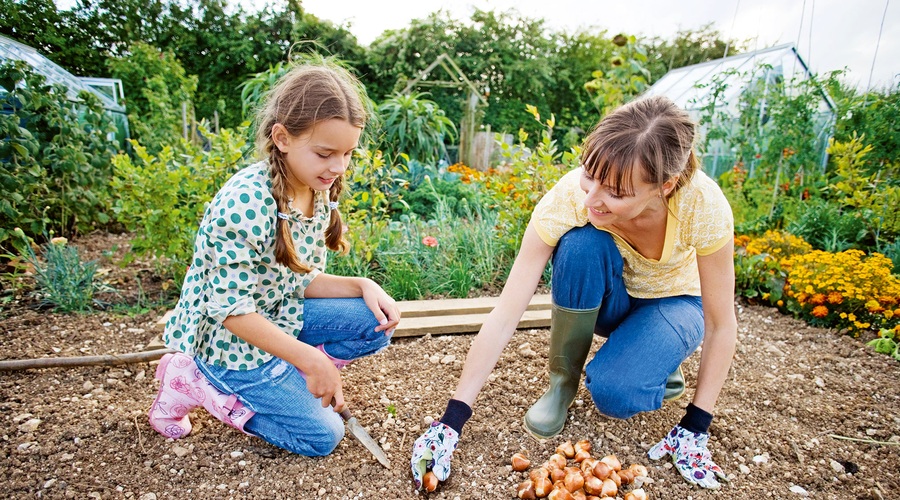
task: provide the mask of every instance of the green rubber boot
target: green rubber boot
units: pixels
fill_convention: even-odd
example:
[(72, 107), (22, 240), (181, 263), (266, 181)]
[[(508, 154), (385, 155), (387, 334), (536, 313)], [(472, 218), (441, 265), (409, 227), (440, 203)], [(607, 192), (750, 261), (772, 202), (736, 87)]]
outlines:
[(681, 367), (680, 365), (673, 373), (668, 376), (666, 383), (663, 400), (668, 401), (676, 400), (684, 394), (685, 390), (685, 378)]
[(542, 439), (550, 438), (560, 433), (564, 426), (569, 406), (574, 402), (586, 358), (590, 349), (599, 308), (587, 310), (575, 310), (563, 308), (553, 304), (551, 311), (549, 362), (550, 387), (544, 394), (526, 413), (524, 423), (526, 430), (536, 437)]

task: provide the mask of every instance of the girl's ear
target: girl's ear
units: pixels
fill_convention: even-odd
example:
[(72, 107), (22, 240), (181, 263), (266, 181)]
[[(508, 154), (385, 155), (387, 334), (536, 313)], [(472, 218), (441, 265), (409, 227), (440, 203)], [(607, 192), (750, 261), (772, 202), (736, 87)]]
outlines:
[(284, 126), (280, 123), (275, 123), (272, 128), (272, 139), (277, 148), (283, 153), (284, 153), (289, 145), (290, 135)]

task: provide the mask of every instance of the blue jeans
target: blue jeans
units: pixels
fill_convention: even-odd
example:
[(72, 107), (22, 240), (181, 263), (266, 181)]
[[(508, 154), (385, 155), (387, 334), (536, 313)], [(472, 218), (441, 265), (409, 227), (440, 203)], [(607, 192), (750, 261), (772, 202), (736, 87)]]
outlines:
[[(226, 394), (235, 394), (244, 405), (256, 413), (245, 425), (245, 431), (279, 447), (304, 456), (323, 456), (329, 454), (344, 436), (344, 425), (341, 418), (330, 406), (322, 408), (321, 399), (313, 396), (307, 389), (305, 377), (294, 366), (278, 357), (274, 358), (257, 368), (243, 371), (214, 366), (195, 359), (199, 368), (214, 386)], [(308, 299), (304, 301), (304, 324), (301, 331), (295, 333), (300, 341), (315, 346), (322, 344), (329, 355), (344, 360), (352, 360), (376, 353), (388, 345), (391, 339), (382, 332), (374, 332), (379, 323), (361, 298), (335, 298), (330, 299)]]
[(623, 259), (610, 234), (588, 225), (568, 231), (560, 240), (554, 252), (551, 286), (554, 305), (581, 311), (600, 307), (595, 332), (608, 338), (585, 368), (585, 384), (600, 412), (610, 417), (626, 419), (640, 412), (661, 408), (667, 378), (702, 342), (704, 331), (701, 297), (684, 295), (652, 299), (640, 299), (629, 296), (622, 278)]

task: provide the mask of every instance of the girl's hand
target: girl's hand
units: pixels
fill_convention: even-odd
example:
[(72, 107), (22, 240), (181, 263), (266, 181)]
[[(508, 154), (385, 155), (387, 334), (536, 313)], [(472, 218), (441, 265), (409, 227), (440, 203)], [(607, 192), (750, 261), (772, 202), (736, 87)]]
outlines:
[(368, 279), (364, 279), (360, 286), (362, 291), (362, 297), (369, 308), (373, 313), (380, 326), (376, 327), (375, 331), (383, 332), (387, 335), (391, 335), (399, 322), (400, 318), (400, 313), (399, 308), (396, 303), (378, 284)]
[(334, 365), (332, 361), (320, 351), (313, 348), (305, 358), (303, 366), (298, 368), (305, 376), (309, 392), (317, 398), (321, 398), (322, 407), (326, 407), (333, 403), (335, 412), (339, 412), (343, 409), (344, 401), (342, 390), (342, 382), (339, 370)]

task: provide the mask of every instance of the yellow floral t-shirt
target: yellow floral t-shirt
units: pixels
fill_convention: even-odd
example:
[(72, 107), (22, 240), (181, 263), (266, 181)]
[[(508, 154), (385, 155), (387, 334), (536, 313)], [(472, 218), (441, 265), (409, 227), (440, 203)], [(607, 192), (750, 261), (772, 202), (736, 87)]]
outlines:
[[(689, 182), (670, 197), (665, 242), (660, 260), (645, 258), (614, 232), (599, 228), (612, 234), (624, 261), (623, 277), (629, 294), (636, 298), (656, 298), (683, 295), (700, 296), (700, 283), (696, 257), (711, 254), (722, 248), (733, 236), (733, 215), (729, 204), (718, 185), (702, 171), (697, 171)], [(589, 221), (587, 209), (584, 205), (586, 194), (580, 187), (580, 178), (584, 170), (580, 166), (568, 173), (539, 201), (532, 214), (531, 223), (543, 241), (554, 247), (563, 235), (572, 228), (585, 226)]]

